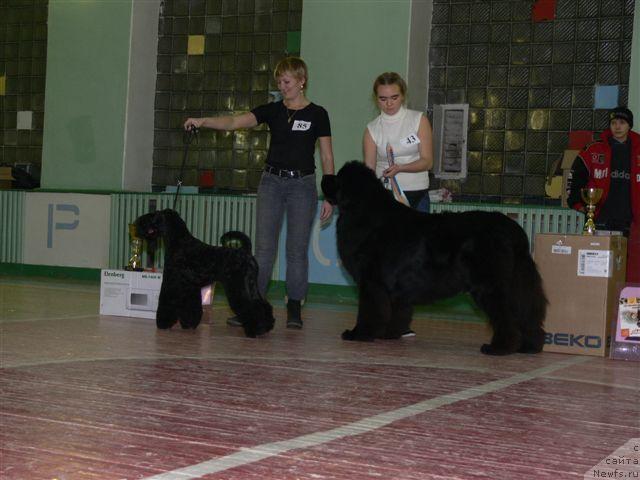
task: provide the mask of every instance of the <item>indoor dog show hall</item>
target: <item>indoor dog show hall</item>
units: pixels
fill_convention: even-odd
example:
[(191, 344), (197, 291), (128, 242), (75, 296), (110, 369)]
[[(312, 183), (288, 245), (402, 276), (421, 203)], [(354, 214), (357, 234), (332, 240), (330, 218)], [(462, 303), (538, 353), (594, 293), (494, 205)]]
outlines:
[(547, 480), (640, 479), (640, 140), (632, 116), (640, 117), (640, 5), (631, 0), (0, 0), (0, 480)]

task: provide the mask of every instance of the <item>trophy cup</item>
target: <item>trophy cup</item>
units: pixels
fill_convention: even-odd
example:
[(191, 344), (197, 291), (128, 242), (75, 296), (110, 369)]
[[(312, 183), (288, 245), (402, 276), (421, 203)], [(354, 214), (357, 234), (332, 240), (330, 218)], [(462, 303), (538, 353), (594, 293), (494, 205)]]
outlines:
[(596, 229), (594, 221), (594, 214), (596, 207), (602, 196), (603, 190), (599, 188), (590, 187), (588, 188), (581, 188), (581, 194), (582, 198), (586, 205), (586, 217), (587, 219), (583, 228), (583, 235), (594, 235)]
[(130, 257), (128, 263), (124, 270), (131, 271), (143, 271), (141, 253), (142, 255), (142, 249), (143, 243), (142, 239), (137, 236), (136, 227), (134, 223), (128, 225), (129, 234), (130, 242)]

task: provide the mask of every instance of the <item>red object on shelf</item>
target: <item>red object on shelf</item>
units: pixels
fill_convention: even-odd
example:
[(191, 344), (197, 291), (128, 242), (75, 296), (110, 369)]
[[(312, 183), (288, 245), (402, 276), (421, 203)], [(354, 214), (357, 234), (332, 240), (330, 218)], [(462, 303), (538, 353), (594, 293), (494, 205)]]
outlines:
[(215, 178), (214, 171), (212, 170), (205, 170), (200, 172), (199, 181), (199, 186), (202, 187), (213, 187), (215, 183)]
[(574, 150), (581, 150), (587, 145), (593, 142), (593, 138), (594, 132), (585, 130), (578, 130), (574, 131), (569, 131), (569, 143), (567, 149)]
[(555, 19), (556, 0), (537, 0), (534, 4), (532, 8), (532, 18), (534, 22), (551, 21)]

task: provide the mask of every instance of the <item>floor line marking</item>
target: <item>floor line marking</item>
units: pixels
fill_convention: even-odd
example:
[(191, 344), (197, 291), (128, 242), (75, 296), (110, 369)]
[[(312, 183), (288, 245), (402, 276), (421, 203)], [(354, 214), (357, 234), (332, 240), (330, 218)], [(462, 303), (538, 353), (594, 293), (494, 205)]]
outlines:
[(94, 318), (98, 315), (94, 313), (86, 313), (88, 314), (70, 315), (61, 316), (45, 317), (30, 317), (20, 318), (4, 319), (0, 320), (0, 325), (5, 325), (17, 323), (24, 323), (41, 322), (52, 321), (73, 320), (77, 320), (90, 318)]
[(80, 285), (82, 284), (74, 285), (52, 285), (38, 282), (30, 283), (27, 282), (23, 283), (7, 281), (0, 281), (0, 286), (4, 286), (13, 288), (16, 287), (21, 287), (36, 288), (46, 290), (68, 291), (76, 293), (93, 294), (100, 294), (100, 287), (98, 284), (94, 285)]
[[(20, 363), (7, 365), (5, 360), (0, 369), (16, 369), (42, 366), (111, 361), (190, 360), (198, 360), (219, 361), (231, 363), (241, 363), (246, 366), (249, 361), (297, 361), (302, 360), (310, 362), (352, 365), (368, 365), (387, 367), (404, 366), (403, 362), (372, 362), (368, 360), (363, 361), (346, 359), (308, 358), (301, 359), (297, 357), (261, 357), (241, 355), (231, 356), (227, 353), (216, 355), (211, 354), (194, 356), (190, 355), (152, 353), (146, 356), (106, 356), (90, 358), (78, 358), (34, 361), (27, 361)], [(640, 391), (640, 386), (611, 383), (561, 376), (542, 376), (550, 380), (563, 381), (575, 383), (596, 385), (605, 387), (625, 389), (636, 391)], [(425, 368), (436, 370), (447, 370), (480, 373), (495, 373), (493, 369), (482, 367), (470, 367), (421, 363), (411, 364), (412, 367)], [(231, 334), (220, 338), (233, 339), (239, 338)], [(274, 368), (283, 368), (285, 367), (270, 365)]]
[[(155, 318), (136, 317), (108, 314), (102, 314), (93, 311), (85, 314), (56, 316), (48, 317), (35, 317), (13, 318), (4, 318), (0, 319), (0, 325), (14, 323), (43, 322), (55, 320), (75, 320), (91, 318), (99, 321), (103, 319), (114, 318), (122, 320), (138, 320), (155, 322)], [(217, 305), (215, 306), (207, 306), (207, 310), (211, 312), (228, 311), (227, 307), (223, 305)], [(201, 322), (203, 325), (208, 323)]]
[(500, 390), (533, 379), (543, 376), (552, 372), (588, 361), (590, 357), (573, 357), (531, 371), (517, 374), (507, 378), (493, 381), (456, 392), (436, 397), (401, 408), (373, 416), (336, 428), (297, 437), (286, 440), (244, 448), (235, 453), (197, 464), (145, 478), (144, 480), (189, 480), (216, 473), (283, 454), (293, 450), (312, 447), (347, 437), (368, 433), (397, 421), (464, 400), (467, 400)]

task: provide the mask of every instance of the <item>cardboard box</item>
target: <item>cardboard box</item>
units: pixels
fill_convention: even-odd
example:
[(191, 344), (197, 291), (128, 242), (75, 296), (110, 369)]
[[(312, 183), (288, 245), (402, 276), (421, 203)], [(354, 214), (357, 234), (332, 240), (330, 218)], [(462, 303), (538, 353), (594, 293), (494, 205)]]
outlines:
[[(161, 272), (134, 271), (102, 269), (101, 274), (100, 303), (100, 315), (107, 315), (155, 319), (163, 276)], [(214, 285), (202, 287), (201, 292), (202, 305), (211, 305), (214, 293)]]
[(567, 202), (569, 183), (569, 179), (572, 165), (580, 150), (571, 150), (569, 149), (564, 151), (563, 156), (554, 162), (549, 172), (545, 186), (545, 191), (548, 197), (553, 198), (560, 198), (562, 207), (568, 207)]
[(121, 270), (114, 270), (102, 269), (101, 274), (100, 303), (100, 315), (109, 315), (155, 319), (160, 289), (162, 282), (162, 273), (140, 272)]
[(11, 172), (11, 167), (0, 167), (0, 189), (12, 189), (12, 182), (14, 179)]
[(534, 242), (534, 257), (543, 280), (545, 290), (549, 303), (544, 327), (546, 334), (544, 351), (597, 356), (608, 356), (613, 322), (616, 317), (618, 296), (618, 292), (625, 282), (626, 268), (626, 238), (619, 235), (609, 236), (595, 236), (548, 234), (536, 234)]

